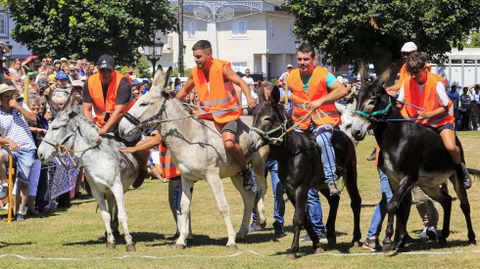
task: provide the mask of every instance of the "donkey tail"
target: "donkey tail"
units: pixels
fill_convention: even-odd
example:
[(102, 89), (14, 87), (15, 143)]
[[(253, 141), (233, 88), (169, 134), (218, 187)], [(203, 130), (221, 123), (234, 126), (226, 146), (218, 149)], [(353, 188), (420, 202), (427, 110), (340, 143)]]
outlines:
[(477, 179), (480, 179), (480, 170), (471, 168), (467, 168), (468, 171), (470, 175), (472, 175), (475, 179), (479, 180)]

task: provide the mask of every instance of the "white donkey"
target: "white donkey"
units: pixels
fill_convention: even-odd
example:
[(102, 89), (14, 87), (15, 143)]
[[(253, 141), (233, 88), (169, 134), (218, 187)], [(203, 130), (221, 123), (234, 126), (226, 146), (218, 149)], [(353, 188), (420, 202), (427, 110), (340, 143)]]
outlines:
[[(238, 238), (244, 238), (248, 232), (248, 226), (255, 199), (255, 193), (251, 191), (245, 191), (243, 187), (243, 178), (239, 176), (240, 168), (233, 159), (226, 153), (221, 136), (216, 130), (212, 122), (195, 119), (193, 115), (186, 109), (182, 103), (164, 90), (169, 81), (171, 68), (165, 75), (161, 69), (155, 74), (153, 85), (150, 91), (139, 99), (120, 122), (118, 131), (119, 135), (127, 139), (136, 136), (145, 129), (155, 127), (160, 133), (167, 147), (171, 152), (174, 164), (180, 169), (182, 179), (181, 213), (180, 234), (176, 242), (178, 248), (186, 247), (186, 239), (188, 233), (191, 197), (190, 189), (196, 181), (206, 180), (213, 191), (218, 207), (227, 227), (228, 235), (227, 248), (236, 249), (235, 234), (230, 218), (229, 207), (224, 192), (221, 178), (230, 177), (234, 185), (241, 194), (244, 205), (244, 212)], [(264, 147), (259, 152), (249, 153), (249, 147), (248, 124), (251, 125), (251, 116), (247, 124), (239, 124), (238, 141), (257, 176), (257, 185), (260, 198), (257, 204), (257, 208), (259, 213), (260, 223), (265, 223), (265, 214), (263, 204), (263, 197), (265, 190), (264, 166), (268, 153), (268, 147)]]
[[(114, 232), (117, 232), (118, 224), (116, 220), (116, 211), (118, 211), (118, 221), (122, 224), (125, 238), (127, 251), (135, 251), (136, 248), (128, 229), (127, 218), (124, 201), (124, 193), (135, 180), (139, 172), (141, 160), (138, 156), (119, 152), (118, 148), (126, 146), (121, 142), (109, 137), (100, 138), (97, 133), (97, 126), (83, 116), (79, 105), (74, 104), (73, 97), (71, 97), (52, 123), (46, 135), (38, 149), (38, 155), (40, 160), (45, 163), (51, 162), (58, 154), (73, 154), (80, 159), (85, 170), (85, 174), (93, 195), (97, 202), (106, 228), (106, 247), (112, 250), (115, 246)], [(105, 197), (108, 203), (108, 211), (106, 206)], [(49, 103), (55, 106), (54, 102)]]

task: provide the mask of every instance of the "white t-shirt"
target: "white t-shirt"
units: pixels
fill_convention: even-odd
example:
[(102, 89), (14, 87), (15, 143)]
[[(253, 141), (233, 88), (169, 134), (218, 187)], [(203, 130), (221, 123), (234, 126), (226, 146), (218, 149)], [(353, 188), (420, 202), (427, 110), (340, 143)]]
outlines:
[(254, 81), (252, 77), (243, 76), (242, 78), (249, 87), (251, 91), (252, 90), (253, 90)]
[[(440, 81), (437, 83), (436, 90), (437, 99), (438, 103), (442, 106), (448, 106), (449, 100), (449, 98), (446, 92), (445, 85), (443, 82)], [(399, 96), (398, 96), (397, 100), (403, 102), (405, 97), (404, 92), (404, 82), (399, 92)], [(420, 95), (423, 91), (425, 84), (421, 85), (417, 84), (420, 92)]]

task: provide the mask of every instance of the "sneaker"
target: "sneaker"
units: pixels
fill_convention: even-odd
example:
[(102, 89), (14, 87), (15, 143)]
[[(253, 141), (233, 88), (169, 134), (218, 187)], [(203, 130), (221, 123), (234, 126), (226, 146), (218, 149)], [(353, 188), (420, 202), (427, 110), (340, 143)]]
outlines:
[[(302, 238), (301, 236), (300, 241), (302, 241), (306, 243), (309, 243), (313, 241), (311, 239), (308, 234), (309, 233), (305, 234)], [(320, 243), (324, 244), (328, 243), (326, 237), (326, 235), (324, 234), (318, 234), (319, 240)]]
[(262, 230), (262, 227), (258, 225), (257, 224), (256, 222), (252, 222), (249, 227), (248, 234), (251, 234), (256, 232)]
[(378, 238), (368, 238), (363, 242), (362, 246), (363, 248), (373, 252), (376, 252), (381, 250), (381, 246), (380, 246)]
[(242, 171), (243, 183), (243, 187), (245, 191), (251, 191), (253, 187), (253, 175), (252, 171), (250, 167), (246, 168), (248, 169)]
[(327, 183), (328, 189), (329, 187), (330, 195), (331, 196), (339, 196), (340, 193), (336, 186), (335, 182), (330, 182), (332, 183)]
[(426, 230), (426, 236), (427, 236), (429, 240), (436, 241), (438, 237), (437, 232), (434, 226), (429, 226)]
[(17, 222), (21, 222), (25, 221), (25, 215), (21, 213), (17, 213), (15, 217)]
[(8, 184), (4, 184), (0, 185), (0, 199), (5, 199), (3, 198), (7, 197), (8, 193)]
[(469, 189), (471, 187), (472, 183), (469, 173), (464, 163), (460, 163), (458, 166), (457, 170), (463, 182), (465, 189)]

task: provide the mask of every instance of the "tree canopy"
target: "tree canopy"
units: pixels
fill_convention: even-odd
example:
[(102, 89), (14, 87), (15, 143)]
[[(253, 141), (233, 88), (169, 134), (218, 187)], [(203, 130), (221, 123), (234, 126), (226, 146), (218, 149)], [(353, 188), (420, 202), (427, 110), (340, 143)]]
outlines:
[(313, 44), (323, 51), (334, 64), (350, 63), (360, 58), (368, 62), (376, 64), (377, 72), (393, 61), (401, 61), (400, 48), (406, 41), (414, 41), (422, 52), (426, 53), (433, 58), (451, 50), (451, 45), (462, 48), (462, 41), (472, 28), (479, 26), (480, 8), (480, 0), (334, 0), (289, 0), (286, 6), (296, 17), (294, 32), (303, 39)]
[(3, 6), (7, 8), (11, 17), (16, 21), (16, 25), (12, 32), (13, 39), (25, 45), (36, 54), (48, 56), (70, 57), (68, 56), (83, 57), (94, 60), (103, 53), (110, 53), (119, 63), (131, 63), (135, 58), (139, 46), (153, 43), (153, 36), (156, 31), (164, 31), (172, 29), (176, 22), (174, 13), (167, 0), (103, 0), (99, 1), (89, 0), (2, 0)]

